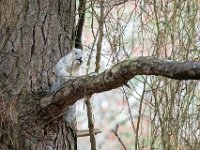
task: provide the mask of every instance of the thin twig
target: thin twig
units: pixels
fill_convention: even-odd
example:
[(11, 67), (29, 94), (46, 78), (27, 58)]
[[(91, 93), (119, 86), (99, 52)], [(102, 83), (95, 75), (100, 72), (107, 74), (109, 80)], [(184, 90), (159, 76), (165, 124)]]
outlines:
[(128, 150), (127, 149), (125, 145), (122, 140), (118, 134), (117, 130), (118, 132), (118, 127), (119, 125), (117, 123), (116, 128), (117, 129), (111, 131), (115, 134), (115, 135), (120, 143), (124, 149), (124, 150)]

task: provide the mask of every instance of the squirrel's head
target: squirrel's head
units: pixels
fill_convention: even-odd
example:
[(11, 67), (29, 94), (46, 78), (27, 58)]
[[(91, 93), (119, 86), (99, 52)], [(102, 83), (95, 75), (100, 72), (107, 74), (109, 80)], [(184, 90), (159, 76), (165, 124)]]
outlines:
[(72, 54), (77, 62), (78, 64), (82, 64), (83, 62), (82, 58), (83, 54), (82, 50), (80, 49), (74, 48), (72, 52)]

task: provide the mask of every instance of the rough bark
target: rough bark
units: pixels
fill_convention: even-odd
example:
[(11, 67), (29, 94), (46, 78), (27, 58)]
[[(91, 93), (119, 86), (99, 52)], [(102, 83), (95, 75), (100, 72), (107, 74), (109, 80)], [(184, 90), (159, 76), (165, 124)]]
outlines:
[[(63, 56), (68, 53), (73, 46), (73, 40), (75, 24), (75, 0), (19, 0), (1, 0), (0, 3), (0, 94), (1, 92), (0, 101), (0, 121), (1, 126), (0, 139), (0, 149), (61, 149), (76, 149), (76, 144), (75, 123), (71, 125), (68, 125), (59, 117), (52, 122), (50, 127), (44, 116), (37, 116), (40, 109), (39, 103), (41, 96), (45, 94), (53, 80), (53, 69), (57, 61)], [(40, 120), (37, 118), (43, 118)]]

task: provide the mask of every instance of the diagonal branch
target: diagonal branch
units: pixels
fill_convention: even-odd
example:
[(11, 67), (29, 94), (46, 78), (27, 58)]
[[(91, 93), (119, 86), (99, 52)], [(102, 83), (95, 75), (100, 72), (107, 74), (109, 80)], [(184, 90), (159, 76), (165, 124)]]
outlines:
[(50, 96), (48, 96), (42, 99), (41, 104), (43, 108), (45, 115), (50, 114), (56, 116), (62, 113), (67, 105), (70, 105), (87, 95), (91, 95), (95, 93), (98, 93), (111, 90), (119, 87), (126, 83), (129, 80), (137, 75), (151, 75), (162, 76), (173, 79), (182, 80), (200, 80), (200, 62), (192, 62), (194, 61), (182, 62), (174, 61), (148, 56), (146, 57), (140, 57), (136, 59), (131, 58), (114, 65), (110, 68), (101, 73), (94, 75), (89, 75), (83, 76), (67, 81), (57, 92)]

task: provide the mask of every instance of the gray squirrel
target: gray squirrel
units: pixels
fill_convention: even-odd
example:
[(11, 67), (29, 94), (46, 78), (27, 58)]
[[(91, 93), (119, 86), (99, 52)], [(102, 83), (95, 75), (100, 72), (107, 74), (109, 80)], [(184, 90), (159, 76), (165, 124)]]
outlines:
[(81, 49), (78, 49), (74, 48), (70, 53), (60, 59), (57, 63), (55, 67), (55, 73), (56, 79), (54, 83), (53, 83), (51, 87), (50, 92), (53, 92), (66, 81), (72, 78), (72, 77), (79, 76), (79, 72), (80, 66), (81, 65), (83, 61), (82, 60), (82, 56), (83, 54)]
[[(83, 54), (81, 49), (79, 49), (73, 48), (71, 52), (65, 56), (60, 59), (57, 63), (55, 67), (55, 73), (56, 79), (53, 83), (50, 89), (50, 93), (56, 92), (62, 84), (73, 77), (79, 76), (79, 71), (80, 67), (83, 62), (82, 57)], [(66, 121), (68, 122), (72, 122), (75, 118), (76, 109), (76, 105), (74, 104), (72, 105), (67, 107), (65, 112), (63, 116)]]

